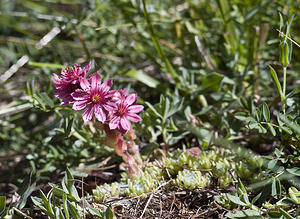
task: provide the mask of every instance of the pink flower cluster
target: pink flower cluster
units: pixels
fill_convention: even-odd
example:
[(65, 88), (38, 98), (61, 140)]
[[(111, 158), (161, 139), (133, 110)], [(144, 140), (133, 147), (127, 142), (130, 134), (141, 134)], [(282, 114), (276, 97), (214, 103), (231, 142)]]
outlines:
[(100, 122), (104, 124), (108, 124), (110, 129), (112, 130), (116, 129), (122, 133), (125, 133), (131, 129), (131, 125), (130, 121), (135, 122), (141, 121), (141, 118), (136, 114), (142, 111), (144, 107), (136, 104), (137, 100), (137, 94), (126, 94), (126, 89), (119, 90), (111, 90), (113, 83), (111, 78), (102, 83), (100, 73), (95, 73), (87, 77), (87, 74), (91, 68), (91, 62), (82, 69), (79, 65), (75, 65), (69, 68), (63, 69), (60, 76), (54, 74), (54, 78), (53, 83), (56, 88), (55, 96), (62, 99), (62, 105), (73, 104), (73, 109), (77, 111), (84, 110), (82, 116), (85, 122), (89, 121), (94, 117)]

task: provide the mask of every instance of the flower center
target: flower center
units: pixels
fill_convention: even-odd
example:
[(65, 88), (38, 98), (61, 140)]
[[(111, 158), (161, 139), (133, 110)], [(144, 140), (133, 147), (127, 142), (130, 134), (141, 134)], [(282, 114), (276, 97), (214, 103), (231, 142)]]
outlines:
[(92, 102), (94, 103), (98, 103), (100, 100), (100, 98), (98, 94), (94, 94), (92, 97)]
[(119, 106), (118, 112), (120, 116), (121, 115), (125, 114), (126, 110), (126, 107), (124, 106)]

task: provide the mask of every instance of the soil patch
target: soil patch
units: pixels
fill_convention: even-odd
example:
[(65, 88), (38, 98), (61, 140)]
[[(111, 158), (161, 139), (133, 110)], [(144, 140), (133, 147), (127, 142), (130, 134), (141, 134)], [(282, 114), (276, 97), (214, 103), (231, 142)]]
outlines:
[(145, 196), (126, 199), (111, 200), (104, 205), (112, 204), (114, 213), (117, 218), (131, 219), (138, 218), (145, 218), (149, 219), (158, 218), (170, 219), (179, 218), (224, 218), (227, 210), (218, 205), (214, 199), (214, 196), (221, 194), (219, 190), (207, 189), (200, 188), (192, 190), (184, 188), (173, 187), (171, 188), (165, 188)]

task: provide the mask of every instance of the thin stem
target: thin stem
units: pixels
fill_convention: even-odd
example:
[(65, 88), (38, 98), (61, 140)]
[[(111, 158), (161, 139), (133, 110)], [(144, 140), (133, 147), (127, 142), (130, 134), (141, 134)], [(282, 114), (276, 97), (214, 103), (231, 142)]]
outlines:
[(285, 66), (283, 69), (283, 96), (285, 99), (286, 91), (286, 77), (287, 71), (286, 73), (287, 69)]
[(281, 101), (283, 113), (285, 114), (285, 110), (286, 94), (286, 80), (287, 68), (285, 67), (283, 67), (283, 84), (282, 88), (283, 98), (284, 98), (282, 102)]
[[(271, 123), (269, 123), (271, 125), (275, 127), (280, 129), (281, 127), (275, 124)], [(266, 124), (264, 125), (269, 124), (266, 122), (261, 122), (261, 124)]]
[(28, 219), (33, 219), (33, 218), (27, 215), (15, 207), (13, 207), (13, 211), (14, 210), (20, 215)]
[(83, 49), (86, 54), (88, 60), (92, 59), (91, 58), (91, 55), (86, 44), (83, 36), (76, 27), (75, 29), (78, 35), (80, 41), (82, 45)]

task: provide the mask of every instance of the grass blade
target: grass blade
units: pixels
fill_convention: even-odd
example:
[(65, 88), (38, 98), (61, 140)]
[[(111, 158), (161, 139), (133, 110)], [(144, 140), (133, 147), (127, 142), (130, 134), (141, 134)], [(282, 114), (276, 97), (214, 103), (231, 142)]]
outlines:
[(146, 7), (145, 0), (141, 1), (143, 2), (144, 15), (146, 19), (148, 28), (150, 32), (151, 37), (155, 47), (160, 57), (165, 64), (165, 66), (167, 70), (171, 75), (173, 79), (177, 82), (179, 82), (179, 77), (175, 70), (170, 62), (162, 49), (158, 40), (154, 32), (154, 29), (151, 23), (150, 17), (147, 11)]
[(58, 64), (53, 63), (49, 63), (33, 62), (29, 62), (28, 65), (36, 67), (40, 67), (53, 68), (59, 69), (66, 68), (66, 66)]
[(236, 29), (235, 24), (231, 17), (231, 14), (229, 2), (228, 0), (218, 0), (218, 4), (220, 11), (222, 15), (223, 21), (226, 27), (226, 32), (225, 38), (227, 42), (230, 45), (233, 55), (236, 51), (237, 47), (236, 42), (238, 42), (237, 37)]
[(152, 88), (156, 88), (159, 84), (159, 81), (158, 81), (152, 77), (145, 73), (141, 71), (133, 69), (130, 70), (125, 74), (126, 76), (134, 78), (143, 83)]
[(6, 203), (5, 205), (6, 201), (6, 197), (4, 196), (0, 196), (0, 215), (5, 211)]

